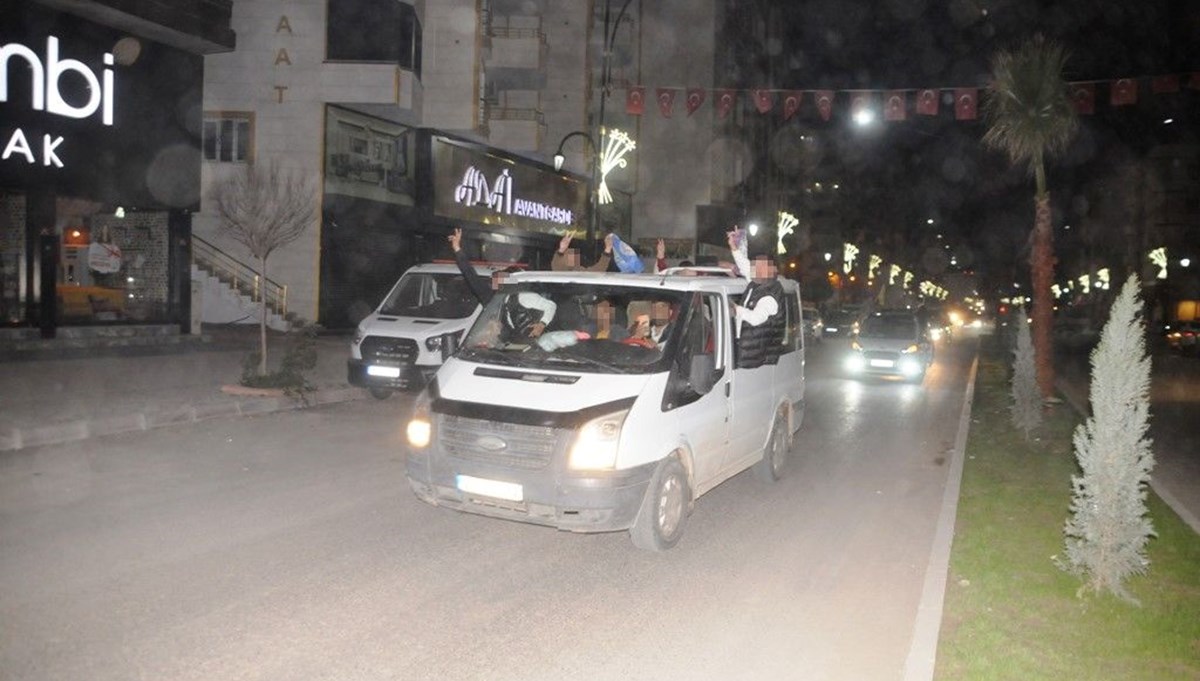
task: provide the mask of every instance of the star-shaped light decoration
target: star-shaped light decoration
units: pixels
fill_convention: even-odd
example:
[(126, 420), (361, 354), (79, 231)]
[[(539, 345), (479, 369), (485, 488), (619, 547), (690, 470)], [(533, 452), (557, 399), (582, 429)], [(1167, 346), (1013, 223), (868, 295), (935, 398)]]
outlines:
[(912, 272), (904, 271), (903, 286), (904, 290), (908, 290), (914, 275)]
[(786, 255), (786, 249), (783, 243), (784, 238), (794, 232), (794, 228), (800, 222), (797, 218), (791, 214), (780, 210), (778, 215), (777, 228), (777, 253), (780, 255)]
[(636, 144), (628, 134), (616, 129), (608, 131), (600, 158), (600, 182), (597, 191), (599, 204), (613, 203), (613, 198), (606, 182), (607, 175), (617, 167), (625, 168), (628, 162), (623, 157), (636, 148)]
[(844, 244), (844, 262), (843, 269), (844, 273), (849, 274), (852, 272), (854, 262), (859, 252), (859, 248), (848, 242)]
[(868, 283), (873, 284), (876, 272), (882, 264), (883, 262), (882, 258), (875, 254), (870, 254), (868, 262), (869, 262), (868, 271)]
[(1082, 293), (1086, 294), (1090, 293), (1091, 287), (1091, 279), (1089, 274), (1085, 274), (1078, 277), (1079, 284), (1080, 284)]
[(1150, 251), (1149, 258), (1153, 264), (1160, 268), (1156, 276), (1157, 279), (1168, 279), (1168, 260), (1167, 249), (1163, 246)]
[(891, 264), (889, 272), (889, 279), (888, 281), (889, 285), (893, 285), (896, 283), (896, 279), (900, 274), (902, 270), (900, 266), (896, 264)]
[(1110, 288), (1110, 273), (1109, 268), (1101, 268), (1096, 275), (1097, 281), (1096, 286), (1097, 288), (1106, 290)]

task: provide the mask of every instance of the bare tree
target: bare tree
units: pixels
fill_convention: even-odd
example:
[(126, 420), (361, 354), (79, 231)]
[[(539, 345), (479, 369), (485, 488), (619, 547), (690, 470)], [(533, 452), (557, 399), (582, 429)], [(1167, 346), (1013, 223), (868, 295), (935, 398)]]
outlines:
[[(265, 164), (247, 165), (220, 185), (216, 193), (217, 208), (221, 232), (245, 247), (256, 261), (260, 281), (265, 286), (268, 258), (275, 250), (295, 240), (308, 229), (315, 215), (313, 197), (315, 193), (314, 185), (308, 177), (296, 172), (282, 170), (276, 161)], [(261, 295), (259, 375), (267, 375), (267, 296)]]

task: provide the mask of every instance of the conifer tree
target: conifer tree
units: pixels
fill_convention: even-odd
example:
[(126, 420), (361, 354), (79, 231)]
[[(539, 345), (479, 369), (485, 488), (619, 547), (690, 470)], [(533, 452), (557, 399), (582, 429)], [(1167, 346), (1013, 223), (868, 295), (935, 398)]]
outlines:
[(1024, 435), (1028, 439), (1032, 431), (1042, 424), (1042, 398), (1037, 383), (1035, 358), (1033, 344), (1027, 316), (1022, 308), (1017, 316), (1016, 343), (1014, 351), (1013, 377), (1011, 384), (1012, 403), (1011, 414), (1013, 424), (1024, 431)]
[(1066, 568), (1086, 579), (1081, 591), (1109, 592), (1136, 603), (1123, 584), (1128, 577), (1145, 572), (1149, 565), (1144, 549), (1154, 532), (1146, 504), (1147, 486), (1154, 463), (1151, 441), (1147, 436), (1149, 412), (1150, 360), (1146, 354), (1144, 322), (1139, 317), (1138, 277), (1131, 274), (1113, 305), (1099, 343), (1091, 355), (1092, 376), (1090, 393), (1093, 415), (1076, 429), (1073, 440), (1081, 474), (1072, 477), (1073, 496), (1065, 528), (1067, 561)]

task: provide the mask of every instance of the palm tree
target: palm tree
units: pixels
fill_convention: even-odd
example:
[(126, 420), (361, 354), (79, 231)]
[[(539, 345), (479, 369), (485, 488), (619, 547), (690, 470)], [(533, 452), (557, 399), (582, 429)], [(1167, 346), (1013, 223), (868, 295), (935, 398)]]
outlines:
[(1078, 124), (1063, 75), (1067, 55), (1061, 46), (1037, 36), (1014, 51), (1002, 51), (993, 58), (991, 89), (983, 103), (984, 115), (988, 128), (983, 138), (985, 145), (1005, 153), (1014, 166), (1026, 166), (1036, 182), (1035, 213), (1030, 261), (1031, 269), (1033, 306), (1032, 327), (1038, 387), (1044, 399), (1053, 396), (1054, 372), (1052, 352), (1053, 303), (1051, 289), (1054, 278), (1053, 234), (1050, 195), (1046, 180), (1045, 158), (1064, 150), (1075, 134)]

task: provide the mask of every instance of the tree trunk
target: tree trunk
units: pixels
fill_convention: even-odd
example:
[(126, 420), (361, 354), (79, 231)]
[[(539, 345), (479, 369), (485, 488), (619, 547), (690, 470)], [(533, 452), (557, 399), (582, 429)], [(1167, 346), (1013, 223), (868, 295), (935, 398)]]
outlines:
[(267, 273), (266, 258), (259, 259), (260, 271), (259, 292), (261, 309), (260, 320), (260, 354), (259, 375), (264, 377), (267, 373), (267, 368), (268, 364), (267, 355), (267, 310), (266, 293)]
[(1035, 197), (1035, 221), (1031, 257), (1032, 297), (1033, 301), (1032, 334), (1036, 367), (1037, 383), (1043, 399), (1053, 397), (1055, 378), (1053, 355), (1053, 303), (1052, 291), (1054, 263), (1053, 249), (1052, 218), (1049, 192)]

